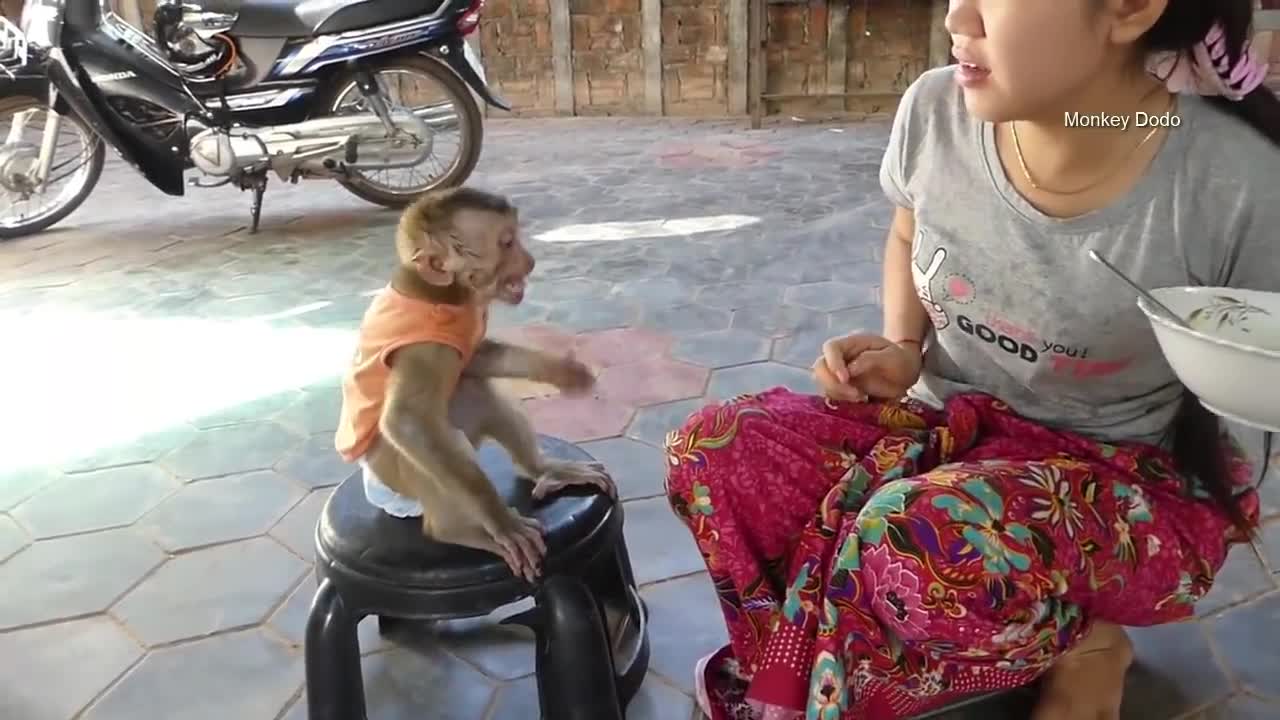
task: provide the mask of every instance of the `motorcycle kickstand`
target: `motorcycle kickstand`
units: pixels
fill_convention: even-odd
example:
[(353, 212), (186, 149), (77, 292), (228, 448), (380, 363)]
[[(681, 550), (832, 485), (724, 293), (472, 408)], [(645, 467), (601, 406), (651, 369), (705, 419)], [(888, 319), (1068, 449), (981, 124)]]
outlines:
[(250, 179), (246, 189), (251, 190), (253, 194), (251, 208), (251, 225), (249, 234), (255, 234), (258, 232), (264, 195), (268, 179), (265, 173), (264, 174), (256, 175)]

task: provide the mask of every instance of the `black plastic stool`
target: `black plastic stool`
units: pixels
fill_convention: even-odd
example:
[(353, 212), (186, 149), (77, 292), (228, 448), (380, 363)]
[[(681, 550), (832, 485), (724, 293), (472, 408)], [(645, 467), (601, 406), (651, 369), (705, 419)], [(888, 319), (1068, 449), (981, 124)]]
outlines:
[[(573, 488), (534, 505), (530, 495), (533, 483), (519, 478), (504, 450), (489, 443), (480, 450), (480, 462), (502, 497), (524, 514), (534, 516), (544, 525), (548, 550), (541, 581), (535, 587), (513, 575), (503, 561), (490, 553), (424, 540), (419, 519), (397, 519), (368, 504), (359, 473), (341, 484), (325, 505), (316, 530), (316, 569), (318, 584), (306, 628), (305, 657), (309, 720), (367, 720), (356, 625), (366, 616), (376, 615), (384, 631), (396, 620), (440, 620), (484, 616), (505, 605), (533, 595), (536, 607), (502, 622), (532, 627), (542, 720), (622, 720), (647, 671), (649, 661), (648, 612), (638, 593), (623, 536), (623, 507), (595, 489)], [(540, 435), (542, 450), (553, 458), (590, 461), (591, 457), (575, 445)]]

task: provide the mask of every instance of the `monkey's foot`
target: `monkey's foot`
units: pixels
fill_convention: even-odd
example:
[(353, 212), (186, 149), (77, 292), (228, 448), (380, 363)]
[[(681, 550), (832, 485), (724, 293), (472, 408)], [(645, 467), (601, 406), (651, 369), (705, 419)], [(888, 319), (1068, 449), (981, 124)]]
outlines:
[(443, 526), (438, 522), (433, 522), (427, 535), (436, 541), (453, 544), (489, 552), (501, 557), (510, 568), (513, 574), (530, 582), (535, 582), (540, 573), (542, 562), (547, 550), (541, 524), (535, 519), (522, 516), (513, 509), (508, 508), (509, 515), (485, 526), (462, 524)]
[(570, 486), (581, 485), (593, 485), (601, 489), (612, 498), (617, 498), (616, 486), (603, 464), (596, 462), (562, 461), (549, 461), (536, 479), (532, 495), (536, 499), (541, 499), (552, 493)]

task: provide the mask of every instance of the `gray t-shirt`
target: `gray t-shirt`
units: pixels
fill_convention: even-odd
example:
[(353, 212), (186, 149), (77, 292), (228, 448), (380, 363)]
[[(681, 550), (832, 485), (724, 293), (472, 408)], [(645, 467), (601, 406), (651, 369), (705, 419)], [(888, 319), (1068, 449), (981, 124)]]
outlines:
[(1199, 96), (1180, 96), (1177, 112), (1182, 124), (1168, 133), (1149, 170), (1128, 195), (1109, 206), (1071, 219), (1057, 219), (1037, 211), (1008, 182), (995, 148), (993, 125), (968, 114), (951, 66), (927, 71), (908, 88), (898, 109), (881, 170), (881, 184), (893, 203), (915, 210), (913, 281), (935, 327), (923, 374), (912, 395), (934, 404), (956, 393), (978, 391), (997, 397), (1031, 420), (1112, 441), (1133, 440), (1164, 444), (1182, 392), (1130, 290), (1087, 256), (1092, 247), (1144, 286), (1213, 285), (1280, 291), (1280, 149), (1242, 121), (1214, 107)]

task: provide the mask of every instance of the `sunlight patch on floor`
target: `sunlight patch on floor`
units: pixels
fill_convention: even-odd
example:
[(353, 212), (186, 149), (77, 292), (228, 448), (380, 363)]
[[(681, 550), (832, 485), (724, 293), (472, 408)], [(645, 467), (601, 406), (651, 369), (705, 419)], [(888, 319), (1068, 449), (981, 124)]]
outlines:
[(734, 230), (761, 222), (759, 217), (744, 215), (726, 214), (722, 215), (636, 221), (617, 221), (568, 225), (534, 235), (535, 240), (553, 243), (618, 241), (632, 239), (674, 237), (710, 232)]
[[(194, 318), (121, 318), (81, 311), (44, 309), (22, 315), (0, 313), (0, 323), (9, 351), (0, 356), (0, 377), (6, 378), (4, 412), (0, 414), (0, 435), (6, 448), (0, 468), (54, 464), (128, 442), (190, 420), (289, 389), (321, 382), (341, 373), (353, 352), (354, 332), (344, 329), (283, 328), (256, 321), (219, 321)], [(313, 310), (308, 308), (285, 312), (294, 316)]]

